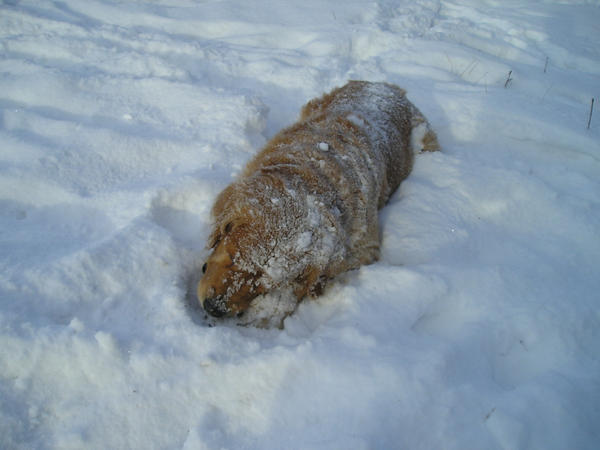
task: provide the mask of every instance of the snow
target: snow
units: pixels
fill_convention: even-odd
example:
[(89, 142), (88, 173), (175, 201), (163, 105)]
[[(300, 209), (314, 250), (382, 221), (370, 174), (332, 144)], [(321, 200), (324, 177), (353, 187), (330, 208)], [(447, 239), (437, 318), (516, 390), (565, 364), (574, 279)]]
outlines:
[[(594, 449), (600, 440), (600, 266), (600, 127), (596, 113), (586, 130), (591, 98), (599, 95), (598, 3), (591, 1), (500, 2), (465, 0), (250, 2), (231, 0), (198, 3), (185, 0), (119, 3), (100, 0), (45, 3), (5, 1), (0, 11), (0, 448), (350, 448)], [(413, 171), (380, 214), (383, 241), (380, 262), (340, 276), (320, 298), (303, 302), (281, 329), (207, 320), (194, 301), (194, 284), (205, 257), (212, 202), (268, 138), (295, 120), (303, 103), (350, 79), (385, 81), (401, 85), (436, 130), (444, 152), (418, 155)], [(289, 307), (270, 297), (266, 310)], [(293, 244), (303, 248), (311, 236), (305, 235)], [(513, 82), (503, 88), (510, 70)]]

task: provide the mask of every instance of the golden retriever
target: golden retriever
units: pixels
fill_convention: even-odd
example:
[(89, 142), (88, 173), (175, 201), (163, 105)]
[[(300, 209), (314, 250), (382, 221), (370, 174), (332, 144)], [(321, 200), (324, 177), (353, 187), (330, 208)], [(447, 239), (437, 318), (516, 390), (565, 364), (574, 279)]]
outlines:
[(439, 150), (437, 138), (422, 114), (406, 97), (404, 90), (392, 84), (352, 81), (322, 97), (310, 101), (303, 107), (299, 121), (275, 136), (247, 165), (238, 179), (221, 192), (213, 207), (214, 228), (210, 236), (208, 246), (212, 251), (202, 269), (203, 275), (198, 285), (197, 296), (204, 309), (214, 317), (241, 315), (256, 297), (276, 289), (291, 288), (298, 301), (307, 295), (316, 296), (322, 292), (326, 282), (341, 273), (378, 260), (380, 242), (378, 212), (412, 169), (414, 152)]

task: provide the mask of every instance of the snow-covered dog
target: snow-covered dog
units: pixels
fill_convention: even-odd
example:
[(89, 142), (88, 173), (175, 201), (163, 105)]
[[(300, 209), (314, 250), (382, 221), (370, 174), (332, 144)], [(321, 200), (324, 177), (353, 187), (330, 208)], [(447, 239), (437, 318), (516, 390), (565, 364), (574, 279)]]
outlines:
[(219, 194), (213, 209), (214, 227), (208, 244), (212, 251), (202, 269), (204, 274), (197, 287), (198, 298), (206, 311), (216, 317), (242, 314), (257, 296), (280, 288), (291, 288), (298, 301), (307, 295), (318, 296), (328, 280), (345, 271), (373, 262), (378, 258), (380, 241), (377, 213), (411, 170), (414, 152), (435, 150), (439, 148), (436, 136), (420, 111), (407, 100), (404, 90), (392, 84), (352, 81), (344, 86), (306, 104), (297, 123), (279, 133), (248, 163), (240, 177)]

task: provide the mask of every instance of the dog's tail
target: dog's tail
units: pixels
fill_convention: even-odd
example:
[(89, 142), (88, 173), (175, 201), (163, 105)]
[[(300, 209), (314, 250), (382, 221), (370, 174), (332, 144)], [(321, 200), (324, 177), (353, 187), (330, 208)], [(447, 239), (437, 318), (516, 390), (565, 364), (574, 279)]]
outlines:
[(414, 154), (426, 151), (437, 151), (441, 149), (436, 135), (429, 123), (421, 113), (416, 108), (413, 112), (411, 139), (411, 146)]

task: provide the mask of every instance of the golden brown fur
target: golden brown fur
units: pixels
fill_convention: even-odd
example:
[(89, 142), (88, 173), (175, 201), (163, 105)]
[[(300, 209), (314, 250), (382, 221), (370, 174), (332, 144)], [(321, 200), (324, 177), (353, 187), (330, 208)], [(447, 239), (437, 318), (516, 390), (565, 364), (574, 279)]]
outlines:
[(303, 107), (299, 121), (278, 134), (248, 163), (240, 177), (219, 195), (212, 210), (215, 223), (208, 245), (213, 250), (204, 268), (205, 273), (198, 286), (198, 298), (208, 312), (216, 316), (242, 313), (255, 297), (275, 289), (292, 288), (298, 300), (307, 295), (319, 295), (326, 281), (345, 271), (370, 263), (378, 258), (380, 241), (377, 212), (411, 170), (415, 151), (433, 151), (439, 148), (435, 134), (421, 113), (405, 98), (405, 91), (391, 84), (353, 81), (324, 96), (310, 101)]

